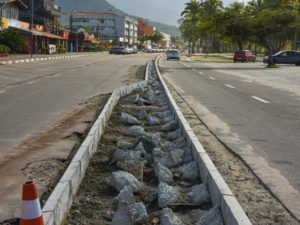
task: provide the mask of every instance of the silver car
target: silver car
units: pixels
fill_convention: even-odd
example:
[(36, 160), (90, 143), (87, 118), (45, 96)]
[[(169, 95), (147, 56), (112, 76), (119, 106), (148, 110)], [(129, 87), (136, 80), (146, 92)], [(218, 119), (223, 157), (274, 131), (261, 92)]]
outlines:
[(180, 54), (179, 50), (175, 49), (171, 49), (167, 51), (167, 60), (172, 59), (177, 59), (179, 62), (180, 58)]

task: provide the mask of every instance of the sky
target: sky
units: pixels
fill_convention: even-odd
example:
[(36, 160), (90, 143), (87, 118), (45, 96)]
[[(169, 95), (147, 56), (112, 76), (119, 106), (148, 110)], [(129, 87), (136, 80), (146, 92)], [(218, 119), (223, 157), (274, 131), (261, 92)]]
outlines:
[[(110, 3), (121, 10), (127, 13), (156, 21), (165, 23), (165, 24), (178, 26), (177, 21), (180, 17), (180, 15), (186, 5), (184, 4), (190, 0), (106, 0)], [(233, 0), (222, 0), (225, 6), (235, 1)]]

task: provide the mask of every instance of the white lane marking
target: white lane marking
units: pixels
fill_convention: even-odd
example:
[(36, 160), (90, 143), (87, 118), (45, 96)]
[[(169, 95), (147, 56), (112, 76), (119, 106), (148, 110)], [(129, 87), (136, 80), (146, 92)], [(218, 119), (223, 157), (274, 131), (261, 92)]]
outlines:
[(60, 77), (62, 75), (59, 73), (54, 75), (52, 76), (54, 77)]
[(202, 72), (198, 72), (199, 74), (204, 75), (204, 73)]
[(210, 79), (215, 80), (217, 80), (213, 77), (209, 77)]
[(0, 93), (1, 94), (5, 93), (6, 91), (5, 90), (1, 90)]
[(251, 97), (259, 101), (264, 103), (268, 104), (271, 103), (267, 101), (258, 97), (254, 96)]
[(185, 65), (189, 68), (191, 67), (189, 65)]
[(194, 68), (191, 69), (194, 71), (196, 71), (196, 69)]
[(26, 83), (30, 85), (35, 83), (35, 81), (31, 81)]
[(231, 85), (227, 84), (224, 85), (232, 89), (236, 88), (235, 87)]
[(10, 79), (19, 80), (18, 78), (8, 77), (4, 76), (0, 76), (0, 78)]

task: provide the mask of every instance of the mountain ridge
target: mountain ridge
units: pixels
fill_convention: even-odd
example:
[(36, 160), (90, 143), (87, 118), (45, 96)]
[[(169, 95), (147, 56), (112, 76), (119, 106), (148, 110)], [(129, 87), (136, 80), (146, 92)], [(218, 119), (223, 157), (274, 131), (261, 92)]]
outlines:
[[(66, 25), (68, 25), (68, 14), (73, 11), (84, 12), (96, 12), (113, 11), (119, 14), (137, 18), (137, 16), (133, 16), (126, 13), (120, 10), (105, 0), (55, 0), (55, 4), (56, 4), (61, 7), (62, 11), (62, 22)], [(160, 22), (156, 22), (151, 20), (146, 19), (147, 21), (159, 31), (170, 34), (172, 36), (179, 36), (180, 34), (179, 30), (177, 27), (168, 25)]]

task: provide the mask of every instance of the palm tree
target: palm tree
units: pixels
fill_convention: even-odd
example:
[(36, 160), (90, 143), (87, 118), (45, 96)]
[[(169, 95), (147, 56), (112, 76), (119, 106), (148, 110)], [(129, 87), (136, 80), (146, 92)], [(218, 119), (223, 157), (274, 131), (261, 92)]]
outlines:
[(185, 4), (185, 8), (181, 15), (183, 18), (184, 23), (190, 23), (191, 27), (191, 32), (190, 37), (191, 35), (192, 49), (192, 53), (195, 53), (195, 46), (197, 37), (196, 32), (197, 21), (198, 21), (202, 0), (201, 3), (196, 0), (190, 0), (190, 2), (188, 2)]

